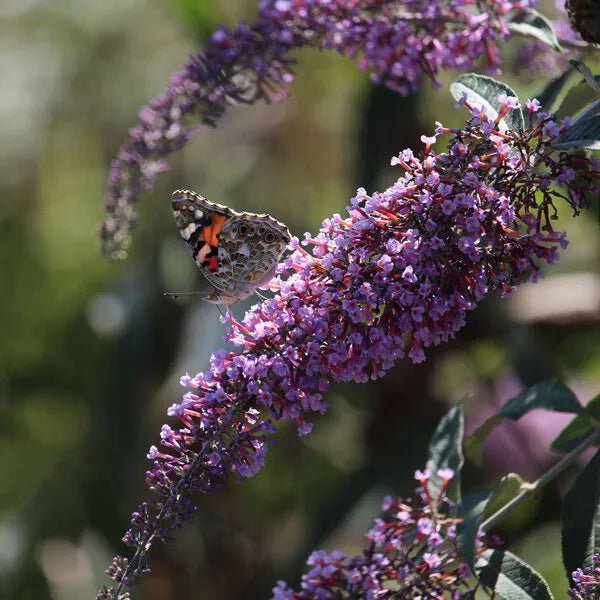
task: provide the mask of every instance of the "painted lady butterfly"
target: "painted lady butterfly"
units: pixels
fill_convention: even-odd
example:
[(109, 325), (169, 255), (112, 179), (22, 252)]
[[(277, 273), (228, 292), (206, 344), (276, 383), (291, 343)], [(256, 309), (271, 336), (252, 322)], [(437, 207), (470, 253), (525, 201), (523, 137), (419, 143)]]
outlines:
[(213, 203), (193, 191), (177, 190), (172, 194), (172, 207), (177, 226), (200, 271), (215, 289), (203, 299), (213, 303), (230, 305), (245, 299), (254, 293), (256, 288), (267, 283), (273, 276), (281, 256), (290, 240), (290, 232), (284, 224), (265, 214), (240, 213), (221, 205)]

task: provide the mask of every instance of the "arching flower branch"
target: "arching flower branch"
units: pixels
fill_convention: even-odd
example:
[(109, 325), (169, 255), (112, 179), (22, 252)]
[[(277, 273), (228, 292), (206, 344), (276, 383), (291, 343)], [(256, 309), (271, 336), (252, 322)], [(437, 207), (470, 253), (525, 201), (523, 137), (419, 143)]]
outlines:
[(438, 72), (443, 69), (470, 70), (479, 57), (485, 57), (490, 67), (497, 70), (499, 63), (497, 43), (509, 35), (504, 16), (534, 5), (534, 0), (402, 0), (263, 0), (259, 6), (259, 15), (253, 24), (240, 23), (233, 29), (219, 28), (200, 52), (189, 57), (183, 69), (172, 77), (165, 91), (140, 110), (138, 124), (130, 129), (129, 134), (111, 165), (106, 203), (107, 216), (102, 228), (101, 239), (104, 252), (114, 257), (124, 256), (128, 247), (130, 230), (135, 220), (135, 202), (140, 192), (152, 188), (158, 173), (167, 169), (166, 157), (184, 146), (203, 125), (214, 125), (227, 109), (238, 104), (251, 104), (259, 100), (271, 101), (285, 98), (285, 88), (293, 79), (293, 50), (304, 47), (331, 49), (357, 60), (360, 68), (371, 73), (372, 79), (404, 94), (418, 88), (424, 74), (435, 84)]
[[(101, 592), (98, 598), (119, 598), (148, 569), (145, 554), (156, 540), (168, 540), (172, 532), (193, 515), (192, 493), (220, 486), (230, 473), (249, 478), (262, 467), (274, 421), (294, 418), (302, 435), (310, 432), (310, 414), (327, 410), (323, 395), (331, 381), (365, 382), (382, 376), (398, 359), (407, 356), (416, 363), (424, 360), (426, 349), (452, 338), (465, 322), (466, 316), (489, 291), (509, 292), (516, 285), (538, 277), (540, 264), (557, 261), (559, 248), (567, 245), (565, 233), (552, 227), (559, 202), (577, 214), (589, 204), (600, 175), (600, 163), (580, 153), (554, 152), (551, 143), (568, 128), (568, 122), (559, 124), (555, 116), (539, 113), (539, 102), (527, 100), (525, 128), (505, 129), (504, 122), (519, 106), (516, 98), (499, 96), (497, 117), (489, 117), (482, 108), (460, 101), (473, 115), (461, 129), (451, 130), (439, 124), (433, 137), (422, 137), (426, 147), (419, 156), (407, 149), (391, 161), (405, 172), (386, 192), (371, 194), (359, 189), (344, 216), (336, 215), (324, 221), (319, 234), (291, 242), (292, 254), (281, 264), (278, 277), (270, 284), (276, 295), (251, 309), (240, 323), (229, 314), (228, 338), (240, 348), (237, 352), (215, 351), (208, 372), (181, 379), (188, 392), (168, 412), (179, 424), (163, 425), (160, 448), (153, 447), (148, 456), (154, 463), (146, 478), (155, 497), (135, 512), (124, 540), (133, 550), (132, 559), (117, 557), (109, 571), (117, 586)], [(431, 147), (442, 136), (450, 136), (445, 152), (437, 153)]]

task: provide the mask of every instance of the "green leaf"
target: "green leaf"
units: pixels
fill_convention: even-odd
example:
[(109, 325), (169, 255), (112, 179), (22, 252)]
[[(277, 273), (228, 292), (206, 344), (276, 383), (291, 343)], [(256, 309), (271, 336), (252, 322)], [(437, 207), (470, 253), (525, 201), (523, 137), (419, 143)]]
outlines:
[(551, 446), (553, 450), (564, 453), (569, 452), (579, 444), (596, 426), (600, 425), (600, 395), (594, 398), (584, 407), (585, 413), (577, 416), (563, 429), (557, 438), (553, 441)]
[(562, 526), (562, 542), (563, 562), (569, 575), (576, 569), (591, 564), (591, 559), (593, 554), (600, 552), (600, 449), (594, 456), (575, 480), (571, 488), (565, 497), (563, 505)]
[(541, 408), (559, 412), (581, 414), (585, 412), (585, 408), (581, 405), (572, 391), (566, 386), (558, 380), (552, 379), (535, 384), (522, 392), (507, 402), (502, 408), (500, 412), (502, 416), (517, 420), (529, 412), (534, 409)]
[(569, 89), (571, 81), (575, 79), (575, 71), (572, 69), (568, 69), (558, 77), (550, 81), (538, 95), (536, 96), (541, 105), (541, 111), (549, 114), (556, 113), (560, 107)]
[[(499, 112), (500, 106), (497, 97), (501, 94), (518, 98), (517, 94), (507, 85), (490, 77), (471, 73), (460, 76), (449, 88), (454, 99), (459, 101), (465, 93), (467, 100), (472, 106), (484, 106), (489, 117), (496, 118)], [(499, 123), (501, 129), (523, 131), (525, 124), (521, 108), (511, 110)]]
[(457, 516), (463, 520), (457, 524), (457, 541), (460, 553), (465, 563), (474, 571), (474, 565), (476, 549), (475, 545), (478, 533), (490, 495), (490, 491), (483, 491), (468, 495), (462, 501)]
[(469, 459), (480, 465), (482, 447), (489, 433), (505, 418), (517, 420), (532, 410), (540, 408), (554, 411), (580, 414), (585, 413), (585, 408), (581, 405), (572, 391), (558, 380), (549, 380), (535, 384), (528, 388), (515, 397), (509, 400), (502, 408), (498, 414), (491, 417), (475, 430), (466, 443), (466, 452)]
[(585, 149), (596, 150), (600, 149), (600, 115), (595, 115), (582, 119), (576, 122), (552, 143), (552, 147), (558, 150), (564, 150), (584, 148)]
[(586, 82), (596, 93), (600, 95), (600, 86), (598, 82), (592, 72), (590, 68), (583, 62), (572, 58), (569, 62), (573, 68), (574, 68), (578, 71), (583, 75)]
[(484, 520), (496, 512), (516, 496), (525, 482), (518, 474), (510, 473), (502, 478), (492, 492), (486, 505), (484, 513)]
[(541, 575), (529, 565), (510, 552), (498, 550), (487, 550), (480, 555), (476, 565), (476, 573), (482, 583), (491, 589), (502, 598), (506, 600), (552, 600), (553, 597), (547, 584)]
[(507, 23), (509, 30), (513, 32), (540, 40), (558, 52), (562, 52), (556, 33), (552, 24), (545, 16), (532, 8), (528, 8), (515, 14), (513, 18)]
[(477, 465), (481, 465), (481, 453), (483, 445), (488, 435), (499, 423), (503, 421), (503, 418), (499, 413), (489, 418), (480, 426), (467, 438), (465, 446), (465, 452), (468, 458)]
[(456, 473), (448, 488), (448, 497), (455, 501), (460, 501), (460, 474), (464, 460), (462, 450), (462, 446), (464, 434), (464, 415), (462, 406), (454, 406), (441, 420), (433, 435), (429, 444), (428, 457), (426, 468), (432, 473), (428, 485), (429, 491), (433, 499), (437, 498), (442, 488), (442, 479), (437, 475), (437, 471), (442, 468), (451, 468)]
[(585, 408), (586, 413), (598, 424), (600, 425), (600, 394), (588, 402)]
[(566, 426), (552, 443), (551, 446), (552, 450), (559, 452), (566, 453), (572, 450), (592, 431), (593, 427), (588, 417), (584, 417), (578, 415)]

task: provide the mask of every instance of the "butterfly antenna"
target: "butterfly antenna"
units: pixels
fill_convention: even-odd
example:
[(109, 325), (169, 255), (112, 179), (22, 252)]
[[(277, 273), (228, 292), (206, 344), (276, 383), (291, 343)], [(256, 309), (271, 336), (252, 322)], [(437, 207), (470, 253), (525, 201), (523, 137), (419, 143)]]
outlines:
[(259, 298), (264, 301), (268, 300), (269, 298), (257, 290), (254, 290), (254, 294)]
[(206, 292), (189, 292), (173, 293), (165, 292), (163, 295), (169, 298), (174, 299), (175, 299), (181, 296), (203, 295), (206, 295)]

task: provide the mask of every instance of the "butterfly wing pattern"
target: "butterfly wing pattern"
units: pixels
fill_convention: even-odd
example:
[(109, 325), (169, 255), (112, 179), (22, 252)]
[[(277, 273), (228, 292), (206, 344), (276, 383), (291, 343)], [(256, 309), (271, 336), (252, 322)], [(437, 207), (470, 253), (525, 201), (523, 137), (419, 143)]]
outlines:
[(172, 207), (177, 226), (199, 269), (215, 289), (205, 300), (218, 304), (231, 305), (250, 296), (256, 288), (266, 283), (273, 277), (281, 256), (290, 240), (290, 233), (284, 224), (265, 214), (240, 213), (221, 205), (209, 201), (195, 192), (177, 189), (172, 196)]

